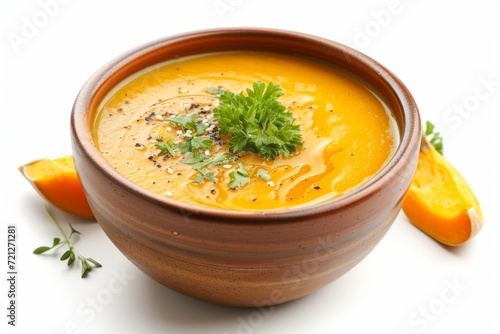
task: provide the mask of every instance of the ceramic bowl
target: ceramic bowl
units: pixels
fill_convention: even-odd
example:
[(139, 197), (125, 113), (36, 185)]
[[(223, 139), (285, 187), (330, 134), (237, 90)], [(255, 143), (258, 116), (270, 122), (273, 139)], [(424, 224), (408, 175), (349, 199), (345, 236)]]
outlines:
[[(384, 236), (399, 213), (404, 195), (411, 182), (417, 162), (421, 133), (420, 121), (416, 104), (407, 89), (397, 77), (380, 64), (363, 54), (342, 44), (302, 33), (278, 30), (245, 28), (208, 30), (173, 36), (149, 43), (122, 54), (98, 70), (83, 87), (75, 101), (71, 119), (71, 132), (76, 167), (90, 204), (100, 226), (115, 245), (130, 261), (151, 277), (165, 286), (189, 296), (215, 303), (234, 306), (258, 306), (279, 304), (305, 296), (334, 281), (347, 272), (369, 254)], [(107, 93), (123, 80), (141, 69), (170, 59), (203, 53), (229, 50), (261, 50), (306, 56), (341, 67), (361, 78), (377, 89), (394, 114), (401, 138), (400, 144), (390, 162), (370, 181), (340, 198), (318, 204), (292, 209), (263, 212), (247, 211), (228, 211), (199, 207), (170, 200), (143, 189), (122, 176), (110, 166), (96, 148), (91, 131), (97, 108)]]

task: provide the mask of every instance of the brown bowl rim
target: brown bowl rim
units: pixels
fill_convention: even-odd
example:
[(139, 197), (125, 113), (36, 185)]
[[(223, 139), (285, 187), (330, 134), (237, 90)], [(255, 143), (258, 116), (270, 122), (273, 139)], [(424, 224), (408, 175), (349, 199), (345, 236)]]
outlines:
[[(116, 57), (97, 70), (85, 83), (78, 94), (73, 105), (70, 119), (73, 145), (79, 145), (82, 150), (94, 167), (121, 187), (148, 201), (155, 203), (168, 209), (205, 217), (219, 218), (221, 222), (226, 220), (239, 219), (247, 221), (259, 220), (264, 218), (274, 220), (296, 220), (306, 216), (325, 213), (343, 207), (349, 207), (363, 198), (368, 197), (388, 183), (395, 170), (404, 168), (405, 156), (413, 141), (420, 140), (421, 132), (420, 119), (417, 106), (410, 92), (397, 76), (382, 65), (365, 54), (346, 45), (325, 38), (296, 31), (268, 28), (241, 27), (243, 28), (224, 28), (197, 30), (169, 36), (154, 40), (129, 50)], [(353, 190), (337, 198), (309, 205), (305, 205), (293, 208), (257, 211), (242, 211), (219, 209), (193, 205), (163, 197), (137, 185), (112, 168), (96, 147), (91, 132), (91, 124), (88, 113), (96, 92), (119, 70), (133, 60), (146, 56), (169, 45), (191, 39), (227, 36), (237, 37), (242, 35), (249, 36), (262, 36), (289, 39), (308, 44), (317, 44), (334, 49), (343, 54), (349, 63), (354, 61), (375, 72), (390, 88), (397, 98), (404, 117), (405, 123), (400, 135), (400, 144), (393, 156), (379, 172), (364, 184)]]

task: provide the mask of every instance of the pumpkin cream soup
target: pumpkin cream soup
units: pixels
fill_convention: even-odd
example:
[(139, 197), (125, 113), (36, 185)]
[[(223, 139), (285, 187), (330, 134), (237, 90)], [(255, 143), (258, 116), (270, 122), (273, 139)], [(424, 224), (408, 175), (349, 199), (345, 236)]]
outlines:
[[(308, 59), (279, 54), (254, 52), (229, 52), (200, 55), (173, 60), (149, 68), (133, 76), (108, 95), (99, 108), (93, 131), (95, 142), (105, 158), (116, 170), (135, 183), (160, 195), (175, 200), (207, 207), (234, 210), (268, 210), (283, 209), (321, 202), (341, 196), (368, 181), (385, 165), (392, 156), (398, 144), (397, 128), (388, 108), (367, 86), (343, 71)], [(266, 129), (256, 130), (247, 118), (267, 124)], [(235, 117), (244, 105), (249, 108), (245, 117)], [(274, 141), (265, 148), (262, 143), (270, 138)], [(253, 96), (252, 103), (244, 99)], [(233, 124), (234, 129), (223, 128)]]

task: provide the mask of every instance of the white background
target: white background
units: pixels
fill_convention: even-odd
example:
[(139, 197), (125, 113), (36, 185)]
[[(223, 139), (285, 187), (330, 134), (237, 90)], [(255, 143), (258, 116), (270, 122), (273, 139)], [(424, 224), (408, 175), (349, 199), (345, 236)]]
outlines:
[[(0, 165), (2, 227), (0, 233), (3, 277), (7, 276), (6, 225), (17, 224), (17, 319), (15, 328), (7, 325), (7, 281), (2, 277), (0, 287), (1, 331), (11, 333), (200, 333), (208, 334), (315, 333), (500, 333), (498, 318), (500, 314), (500, 234), (498, 194), (500, 103), (500, 9), (490, 0), (458, 1), (403, 0), (349, 1), (191, 0), (90, 1), (25, 0), (21, 1), (1, 1), (0, 15), (1, 35), (1, 100), (0, 137), (3, 154)], [(79, 279), (79, 268), (68, 269), (55, 255), (38, 256), (31, 253), (35, 247), (49, 243), (58, 234), (44, 211), (44, 202), (18, 172), (17, 167), (32, 160), (70, 155), (69, 118), (73, 101), (83, 83), (105, 62), (131, 48), (154, 39), (192, 30), (234, 26), (269, 27), (300, 31), (332, 39), (356, 48), (379, 61), (400, 77), (412, 92), (421, 110), (422, 120), (432, 120), (445, 134), (445, 155), (466, 177), (481, 202), (486, 222), (481, 234), (460, 248), (443, 247), (412, 226), (402, 213), (376, 249), (359, 265), (340, 279), (319, 291), (298, 301), (260, 311), (216, 306), (185, 297), (159, 285), (137, 270), (110, 242), (96, 223), (89, 223), (57, 213), (65, 227), (68, 221), (83, 233), (76, 246), (85, 255), (98, 259), (105, 267), (91, 272), (87, 279)]]

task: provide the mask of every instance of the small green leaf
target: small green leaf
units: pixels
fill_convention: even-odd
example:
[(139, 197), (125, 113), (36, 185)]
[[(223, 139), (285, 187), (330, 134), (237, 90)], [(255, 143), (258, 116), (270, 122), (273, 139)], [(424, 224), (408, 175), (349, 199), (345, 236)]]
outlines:
[(212, 147), (213, 142), (211, 139), (195, 136), (197, 137), (192, 137), (190, 140), (191, 146), (193, 150), (210, 150)]
[(80, 260), (83, 268), (87, 270), (91, 270), (91, 267), (86, 260), (87, 259), (81, 258)]
[(52, 248), (60, 244), (60, 240), (61, 242), (60, 238), (55, 238), (54, 237), (53, 242)]
[(89, 271), (91, 271), (91, 267), (85, 262), (83, 261), (81, 262), (82, 264), (82, 273), (81, 278), (86, 278)]
[(257, 173), (258, 177), (259, 177), (264, 180), (267, 181), (271, 180), (271, 176), (270, 175), (267, 171), (263, 169), (259, 169)]
[(203, 182), (205, 179), (216, 184), (218, 183), (217, 179), (216, 179), (214, 174), (205, 168), (203, 166), (202, 168), (198, 168), (196, 169), (199, 173), (196, 177), (192, 182), (196, 184), (198, 184), (203, 183)]
[(234, 160), (237, 159), (226, 154), (222, 154), (214, 156), (206, 156), (208, 155), (197, 153), (199, 154), (194, 154), (190, 157), (185, 159), (180, 160), (180, 162), (191, 165), (194, 169), (198, 171), (199, 173), (192, 182), (196, 184), (202, 183), (205, 179), (214, 183), (219, 183), (213, 172), (204, 167), (211, 165), (212, 166), (216, 166), (227, 163)]
[(69, 266), (73, 266), (72, 265), (75, 261), (76, 257), (75, 259), (75, 255), (73, 251), (71, 251), (69, 256), (67, 265)]
[(424, 132), (431, 145), (442, 155), (443, 155), (443, 139), (440, 133), (436, 131), (435, 127), (433, 123), (429, 121), (426, 121), (425, 131)]
[(185, 155), (185, 158), (180, 160), (179, 162), (186, 164), (192, 165), (195, 164), (202, 162), (203, 160), (207, 158), (207, 156), (203, 154), (197, 153), (193, 153), (195, 154)]
[(224, 93), (224, 89), (221, 87), (216, 88), (214, 87), (208, 87), (206, 90), (208, 93), (214, 95), (219, 96)]
[(197, 126), (196, 127), (195, 119), (198, 118), (198, 114), (193, 114), (189, 115), (183, 115), (176, 117), (172, 117), (167, 120), (171, 125), (181, 127), (183, 132), (185, 132), (190, 129), (196, 130)]
[(87, 260), (94, 264), (96, 267), (102, 267), (102, 265), (98, 262), (91, 258), (87, 258)]
[(201, 122), (200, 123), (196, 123), (196, 135), (202, 135), (209, 126), (210, 125)]
[(52, 247), (42, 246), (37, 248), (32, 252), (35, 254), (41, 254), (51, 249), (52, 249)]
[(250, 180), (249, 174), (248, 172), (241, 163), (238, 163), (238, 168), (230, 173), (229, 174), (230, 179), (229, 186), (230, 188), (235, 189), (240, 188), (246, 184), (251, 181)]
[(80, 256), (79, 258), (81, 262), (82, 268), (82, 276), (80, 277), (84, 278), (87, 277), (88, 271), (89, 273), (92, 269), (91, 263), (95, 265), (95, 267), (102, 267), (102, 265), (96, 261), (91, 258), (85, 258)]
[(431, 135), (434, 131), (435, 127), (433, 123), (429, 121), (426, 121), (425, 135), (427, 136)]
[(167, 155), (168, 153), (171, 157), (175, 157), (176, 153), (175, 155), (174, 143), (172, 139), (170, 139), (165, 142), (157, 143), (156, 142), (156, 147), (161, 150), (160, 151), (158, 154), (158, 156)]
[(67, 250), (61, 257), (60, 260), (63, 261), (69, 258), (72, 252), (71, 250)]

